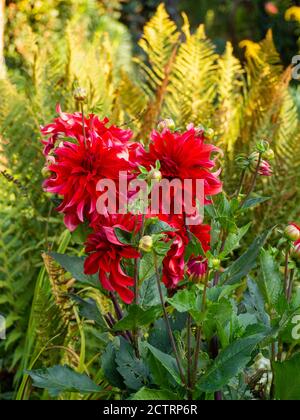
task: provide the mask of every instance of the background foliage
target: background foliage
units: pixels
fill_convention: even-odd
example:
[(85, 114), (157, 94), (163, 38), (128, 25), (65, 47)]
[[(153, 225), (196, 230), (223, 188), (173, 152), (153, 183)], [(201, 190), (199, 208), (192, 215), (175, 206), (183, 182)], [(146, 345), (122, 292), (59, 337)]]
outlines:
[[(273, 2), (278, 6), (278, 14), (268, 15), (263, 1), (179, 1), (167, 1), (168, 13), (162, 4), (153, 16), (159, 2), (79, 0), (23, 1), (6, 1), (5, 55), (8, 77), (0, 82), (1, 99), (0, 108), (1, 155), (0, 238), (0, 312), (7, 317), (8, 339), (0, 344), (0, 391), (6, 399), (20, 382), (20, 371), (32, 362), (56, 330), (63, 333), (56, 345), (78, 349), (77, 339), (81, 326), (75, 313), (60, 309), (63, 304), (54, 288), (58, 277), (66, 273), (53, 274), (50, 261), (46, 262), (47, 271), (43, 267), (41, 251), (52, 249), (63, 251), (70, 247), (79, 255), (81, 250), (75, 237), (71, 238), (65, 233), (59, 217), (53, 214), (54, 203), (50, 204), (41, 189), (43, 160), (41, 153), (39, 127), (55, 116), (55, 104), (60, 103), (63, 109), (72, 112), (77, 108), (72, 93), (76, 84), (88, 89), (87, 109), (120, 124), (128, 124), (143, 139), (162, 117), (172, 117), (181, 129), (189, 122), (200, 123), (215, 128), (217, 144), (225, 151), (223, 176), (228, 194), (234, 193), (240, 174), (233, 159), (237, 154), (250, 152), (258, 139), (267, 137), (276, 153), (275, 177), (259, 184), (259, 193), (273, 199), (253, 212), (255, 223), (254, 235), (265, 226), (297, 219), (299, 212), (300, 165), (299, 90), (296, 83), (291, 84), (291, 69), (287, 66), (296, 52), (299, 23), (283, 19), (286, 8), (298, 2), (284, 1)], [(45, 360), (50, 365), (68, 356), (63, 352)], [(60, 289), (70, 281), (69, 277), (58, 283)], [(104, 305), (100, 294), (95, 292), (99, 305)], [(92, 352), (94, 341), (90, 338), (88, 351)], [(22, 393), (26, 393), (27, 383), (23, 384)], [(181, 10), (188, 13), (181, 18)]]

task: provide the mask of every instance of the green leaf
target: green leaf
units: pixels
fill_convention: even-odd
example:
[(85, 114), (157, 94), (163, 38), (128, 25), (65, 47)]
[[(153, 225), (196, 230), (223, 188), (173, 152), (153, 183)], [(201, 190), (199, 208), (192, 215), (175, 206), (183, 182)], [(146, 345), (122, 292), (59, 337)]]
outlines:
[[(154, 257), (153, 253), (145, 253), (142, 258), (140, 262), (139, 275), (139, 279), (141, 283), (156, 276), (155, 272)], [(172, 241), (166, 242), (160, 242), (160, 244), (156, 243), (155, 245), (155, 249), (159, 254), (156, 256), (157, 260), (157, 264), (160, 268), (164, 259), (170, 249), (172, 245)]]
[(133, 330), (139, 327), (142, 327), (150, 324), (160, 317), (162, 313), (162, 309), (161, 305), (155, 306), (145, 310), (137, 305), (134, 304), (129, 306), (128, 313), (124, 318), (116, 323), (113, 328), (115, 332), (116, 331)]
[(146, 343), (146, 346), (154, 357), (160, 366), (166, 370), (178, 384), (182, 385), (178, 369), (175, 358), (159, 350), (148, 343)]
[(279, 267), (275, 259), (270, 252), (263, 250), (261, 252), (260, 258), (261, 276), (258, 283), (261, 291), (264, 297), (265, 301), (270, 307), (274, 308), (278, 304), (279, 299), (283, 292), (283, 281), (280, 272)]
[(169, 225), (169, 224), (163, 221), (159, 220), (159, 218), (155, 217), (146, 220), (145, 225), (145, 233), (149, 235), (158, 234), (160, 233), (173, 232), (177, 230)]
[(291, 359), (281, 363), (280, 362), (276, 362), (273, 364), (275, 377), (275, 398), (279, 400), (300, 400), (300, 352)]
[(102, 391), (101, 387), (97, 386), (86, 374), (81, 374), (72, 370), (67, 366), (62, 366), (58, 365), (50, 368), (28, 371), (25, 372), (32, 378), (34, 387), (43, 388), (48, 390), (51, 396), (55, 397), (64, 392), (94, 393)]
[(241, 209), (244, 210), (252, 208), (258, 206), (258, 205), (263, 203), (271, 199), (271, 197), (252, 197), (248, 199), (247, 199), (245, 203), (242, 205)]
[(131, 397), (131, 400), (161, 400), (171, 400), (175, 401), (180, 399), (177, 394), (175, 394), (168, 390), (162, 390), (146, 388), (144, 387)]
[(250, 223), (238, 229), (237, 233), (230, 233), (227, 238), (226, 240), (224, 249), (222, 253), (220, 254), (220, 258), (224, 258), (229, 254), (239, 247), (241, 239), (245, 236), (249, 229), (251, 225), (251, 223)]
[(102, 357), (102, 364), (101, 366), (104, 373), (105, 378), (108, 380), (111, 385), (124, 390), (125, 385), (124, 384), (123, 378), (118, 371), (118, 366), (116, 362), (116, 357), (119, 350), (116, 341), (118, 340), (117, 337), (113, 343), (109, 343)]
[(83, 284), (89, 285), (94, 287), (99, 288), (100, 286), (99, 280), (97, 275), (92, 276), (84, 274), (84, 262), (85, 258), (83, 257), (69, 256), (65, 254), (61, 254), (52, 252), (48, 254), (58, 263), (78, 281)]
[(147, 368), (142, 360), (137, 358), (134, 351), (133, 347), (122, 337), (120, 337), (120, 349), (116, 355), (116, 362), (118, 367), (117, 369), (123, 378), (124, 382), (129, 389), (136, 391), (140, 389), (145, 385), (149, 384), (149, 372)]
[(79, 308), (80, 315), (88, 320), (90, 320), (94, 321), (97, 326), (102, 328), (103, 329), (107, 330), (107, 326), (102, 316), (99, 308), (96, 302), (92, 299), (85, 300), (76, 295), (72, 294), (71, 297), (74, 301), (78, 304)]
[(251, 359), (251, 356), (257, 345), (264, 340), (266, 334), (258, 334), (250, 337), (239, 339), (230, 345), (218, 355), (213, 364), (206, 374), (199, 380), (199, 389), (206, 392), (215, 392), (222, 389), (233, 378), (242, 371)]
[(122, 244), (127, 245), (132, 245), (132, 236), (131, 232), (125, 231), (127, 230), (123, 230), (120, 228), (114, 228), (114, 231), (117, 237), (117, 238)]
[[(146, 308), (152, 307), (160, 304), (160, 298), (159, 296), (157, 282), (155, 276), (153, 277), (148, 279), (143, 282), (139, 290), (139, 302), (141, 307)], [(166, 297), (167, 292), (166, 288), (163, 283), (161, 285), (164, 298)]]
[(222, 276), (222, 283), (233, 284), (237, 283), (243, 278), (248, 275), (251, 270), (256, 266), (256, 262), (259, 255), (261, 249), (266, 242), (272, 230), (267, 230), (257, 238), (254, 241), (246, 252), (228, 268), (227, 268)]
[(205, 256), (205, 253), (202, 247), (202, 245), (198, 238), (197, 238), (191, 231), (189, 235), (190, 239), (185, 251), (185, 261), (188, 261), (192, 255), (197, 256)]
[(167, 298), (167, 302), (179, 312), (188, 312), (196, 308), (196, 294), (194, 289), (191, 290), (185, 289), (181, 290), (180, 290), (171, 298)]

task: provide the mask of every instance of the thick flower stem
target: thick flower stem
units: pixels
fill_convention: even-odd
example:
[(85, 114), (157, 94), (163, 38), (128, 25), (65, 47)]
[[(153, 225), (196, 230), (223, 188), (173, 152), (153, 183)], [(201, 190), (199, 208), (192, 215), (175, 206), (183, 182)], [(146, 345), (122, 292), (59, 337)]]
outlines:
[(247, 169), (243, 169), (240, 180), (237, 190), (235, 194), (236, 198), (237, 196), (238, 198), (241, 193), (243, 188), (243, 185), (245, 180)]
[[(217, 336), (216, 336), (214, 337), (213, 337), (210, 343), (210, 352), (213, 359), (216, 359), (219, 353), (219, 341)], [(220, 391), (216, 391), (214, 395), (214, 399), (217, 401), (219, 401), (223, 400), (222, 392)]]
[(292, 297), (293, 288), (294, 280), (295, 270), (293, 270), (295, 269), (291, 270), (290, 275), (289, 284), (287, 294), (288, 301), (290, 304)]
[(284, 280), (285, 278), (284, 284), (285, 296), (288, 297), (289, 278), (289, 263), (290, 251), (290, 247), (288, 244), (285, 256), (285, 269)]
[[(197, 374), (199, 357), (201, 344), (201, 326), (198, 326), (196, 332), (196, 343), (194, 356), (194, 360), (193, 371), (194, 369), (192, 383), (192, 388), (194, 388), (197, 378)], [(207, 290), (209, 278), (209, 273), (208, 271), (205, 278), (205, 282), (203, 294), (201, 308), (201, 312), (205, 311), (206, 303)]]
[(251, 184), (248, 192), (246, 196), (242, 202), (241, 205), (242, 208), (245, 203), (246, 203), (254, 189), (256, 184), (257, 179), (259, 172), (260, 167), (262, 160), (262, 153), (259, 153), (258, 163), (257, 164), (255, 172), (252, 178)]
[(156, 275), (157, 285), (160, 299), (163, 311), (164, 318), (166, 325), (168, 333), (172, 347), (175, 357), (177, 365), (181, 380), (184, 385), (186, 385), (185, 380), (184, 373), (181, 365), (179, 356), (175, 341), (170, 323), (166, 309), (163, 295), (162, 291), (160, 274), (159, 273), (157, 261), (157, 257), (155, 253), (153, 253), (154, 259), (154, 263)]

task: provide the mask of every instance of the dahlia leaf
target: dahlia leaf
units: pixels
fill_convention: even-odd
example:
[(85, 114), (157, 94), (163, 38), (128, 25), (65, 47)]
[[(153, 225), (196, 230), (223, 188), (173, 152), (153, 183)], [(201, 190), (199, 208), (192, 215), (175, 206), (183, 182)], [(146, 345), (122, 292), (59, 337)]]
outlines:
[(49, 255), (60, 265), (68, 272), (78, 281), (83, 284), (89, 285), (93, 287), (100, 288), (99, 280), (97, 275), (92, 275), (94, 276), (84, 274), (84, 262), (85, 258), (83, 257), (69, 256), (65, 254), (61, 254), (53, 252), (50, 252)]
[(223, 283), (234, 284), (240, 281), (244, 277), (248, 275), (252, 269), (256, 266), (256, 262), (259, 255), (260, 251), (266, 242), (273, 229), (266, 231), (254, 240), (254, 241), (247, 251), (240, 257), (229, 267), (227, 268), (222, 276)]
[(273, 366), (274, 367), (275, 381), (275, 398), (278, 400), (300, 400), (300, 355), (299, 353), (289, 360), (282, 362), (284, 363), (275, 362)]
[(120, 228), (114, 228), (114, 231), (118, 239), (122, 244), (127, 245), (132, 245), (132, 235), (130, 232), (123, 230)]
[(114, 325), (114, 331), (118, 331), (133, 330), (139, 327), (142, 327), (150, 324), (160, 317), (162, 313), (162, 309), (161, 305), (154, 306), (151, 308), (145, 310), (134, 304), (129, 306), (128, 310), (128, 314)]
[(159, 366), (163, 368), (163, 370), (166, 370), (178, 384), (181, 384), (181, 381), (178, 369), (175, 358), (174, 358), (168, 354), (164, 353), (151, 345), (148, 342), (146, 345), (151, 354), (153, 355), (157, 362)]
[(95, 300), (91, 299), (85, 300), (76, 295), (72, 294), (71, 297), (78, 304), (79, 308), (80, 315), (88, 320), (94, 321), (96, 325), (102, 329), (106, 330), (108, 329)]
[[(139, 301), (140, 305), (144, 308), (148, 308), (160, 304), (160, 299), (158, 291), (157, 284), (155, 277), (153, 277), (144, 281), (141, 286), (139, 290)], [(164, 298), (166, 296), (167, 292), (166, 288), (164, 284), (161, 284), (162, 289)]]
[(258, 284), (264, 297), (266, 303), (272, 308), (276, 307), (283, 292), (283, 284), (282, 277), (280, 272), (279, 267), (272, 254), (268, 251), (262, 250), (260, 256), (260, 264), (262, 273), (258, 281)]
[(238, 229), (237, 233), (230, 233), (227, 238), (226, 240), (224, 249), (220, 256), (221, 259), (225, 258), (225, 257), (239, 247), (241, 239), (245, 236), (249, 229), (252, 223), (248, 223), (248, 224)]
[(253, 351), (255, 350), (256, 346), (264, 340), (266, 336), (265, 334), (259, 334), (243, 338), (236, 341), (223, 350), (215, 360), (212, 366), (200, 380), (198, 386), (199, 390), (207, 392), (215, 392), (221, 389), (245, 367), (251, 359)]
[(137, 358), (134, 351), (133, 347), (124, 339), (120, 336), (120, 348), (116, 355), (116, 363), (118, 367), (117, 369), (123, 378), (124, 382), (129, 389), (136, 391), (143, 387), (145, 384), (149, 383), (149, 373), (148, 369), (142, 360)]
[(258, 205), (263, 203), (271, 199), (271, 197), (254, 197), (247, 199), (243, 205), (242, 205), (241, 209), (244, 210), (252, 208), (258, 206)]
[(62, 366), (59, 365), (45, 369), (26, 371), (26, 373), (32, 378), (34, 387), (47, 389), (51, 396), (55, 397), (64, 392), (78, 392), (83, 394), (86, 393), (97, 393), (102, 391), (102, 388), (97, 385), (85, 374), (81, 374), (72, 370), (72, 369), (67, 366)]

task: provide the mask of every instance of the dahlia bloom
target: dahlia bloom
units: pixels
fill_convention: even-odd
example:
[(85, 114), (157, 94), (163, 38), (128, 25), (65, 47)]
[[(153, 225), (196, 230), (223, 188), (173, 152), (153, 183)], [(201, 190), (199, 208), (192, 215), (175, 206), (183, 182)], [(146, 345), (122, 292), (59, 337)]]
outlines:
[(88, 236), (86, 247), (86, 253), (89, 255), (85, 261), (84, 268), (85, 274), (93, 275), (99, 272), (99, 279), (104, 289), (113, 292), (114, 290), (127, 305), (133, 302), (134, 294), (130, 287), (134, 285), (134, 279), (126, 274), (123, 269), (121, 264), (123, 258), (130, 259), (134, 259), (139, 257), (139, 252), (131, 246), (121, 243), (115, 233), (115, 228), (119, 228), (130, 233), (134, 232), (138, 227), (138, 219), (131, 215), (113, 215), (106, 218), (103, 217), (98, 219), (98, 225), (94, 227), (94, 233)]
[(50, 164), (48, 168), (52, 173), (51, 177), (44, 182), (44, 189), (48, 192), (62, 196), (63, 200), (57, 210), (65, 214), (65, 223), (68, 229), (72, 232), (86, 218), (90, 221), (96, 214), (96, 203), (101, 193), (96, 191), (97, 184), (102, 179), (111, 179), (118, 183), (120, 171), (128, 172), (132, 169), (132, 165), (129, 160), (128, 155), (122, 146), (117, 146), (109, 148), (100, 140), (94, 140), (87, 143), (88, 144), (65, 142), (55, 150), (55, 163)]
[[(42, 135), (49, 138), (41, 141), (44, 145), (44, 155), (48, 155), (55, 147), (59, 140), (67, 137), (76, 139), (80, 143), (84, 143), (84, 139), (82, 121), (82, 114), (78, 112), (71, 114), (62, 112), (60, 105), (57, 105), (56, 110), (59, 116), (52, 123), (41, 128)], [(84, 118), (84, 123), (85, 133), (87, 140), (92, 142), (99, 139), (108, 146), (123, 145), (129, 142), (132, 137), (132, 130), (124, 130), (114, 126), (106, 127), (109, 121), (106, 117), (102, 122), (95, 114), (90, 114), (89, 116)]]
[[(43, 142), (45, 146), (44, 152), (48, 162), (48, 169), (52, 174), (44, 183), (45, 191), (62, 196), (63, 200), (57, 210), (65, 214), (65, 224), (71, 232), (86, 219), (90, 221), (97, 217), (96, 204), (101, 193), (96, 191), (96, 186), (101, 179), (110, 179), (115, 181), (115, 185), (118, 186), (119, 175), (121, 171), (132, 177), (133, 170), (137, 167), (139, 160), (145, 151), (140, 144), (130, 141), (133, 133), (129, 130), (123, 130), (113, 126), (107, 128), (108, 119), (101, 121), (93, 114), (84, 120), (86, 140), (83, 135), (82, 118), (82, 113), (68, 114), (62, 112), (58, 105), (57, 110), (59, 117), (51, 124), (42, 129), (42, 134), (51, 136)], [(57, 147), (57, 140), (62, 139), (61, 143)]]
[(189, 179), (193, 181), (193, 196), (195, 196), (195, 186), (196, 180), (204, 180), (204, 193), (205, 197), (218, 194), (222, 189), (222, 184), (218, 177), (220, 173), (220, 170), (214, 173), (210, 171), (215, 168), (216, 162), (211, 157), (212, 153), (221, 151), (213, 145), (205, 143), (204, 133), (199, 133), (192, 125), (189, 130), (181, 134), (177, 132), (173, 133), (169, 129), (165, 129), (160, 133), (153, 130), (149, 147), (149, 152), (144, 155), (143, 165), (148, 168), (155, 167), (156, 161), (160, 161), (162, 177), (169, 180), (176, 179), (183, 181)]
[[(185, 271), (185, 260), (184, 260), (186, 248), (189, 242), (189, 235), (182, 216), (168, 216), (160, 215), (159, 218), (167, 223), (177, 231), (171, 232), (166, 232), (167, 240), (172, 240), (172, 246), (163, 261), (163, 273), (162, 280), (167, 288), (175, 288), (180, 281), (183, 280)], [(204, 251), (207, 252), (210, 247), (210, 226), (206, 225), (190, 226), (190, 232), (196, 236), (200, 242)], [(199, 261), (203, 262), (203, 269), (208, 264), (202, 257), (192, 256), (188, 264), (188, 271), (190, 275), (193, 274), (189, 271), (194, 267), (195, 269), (195, 263)]]

